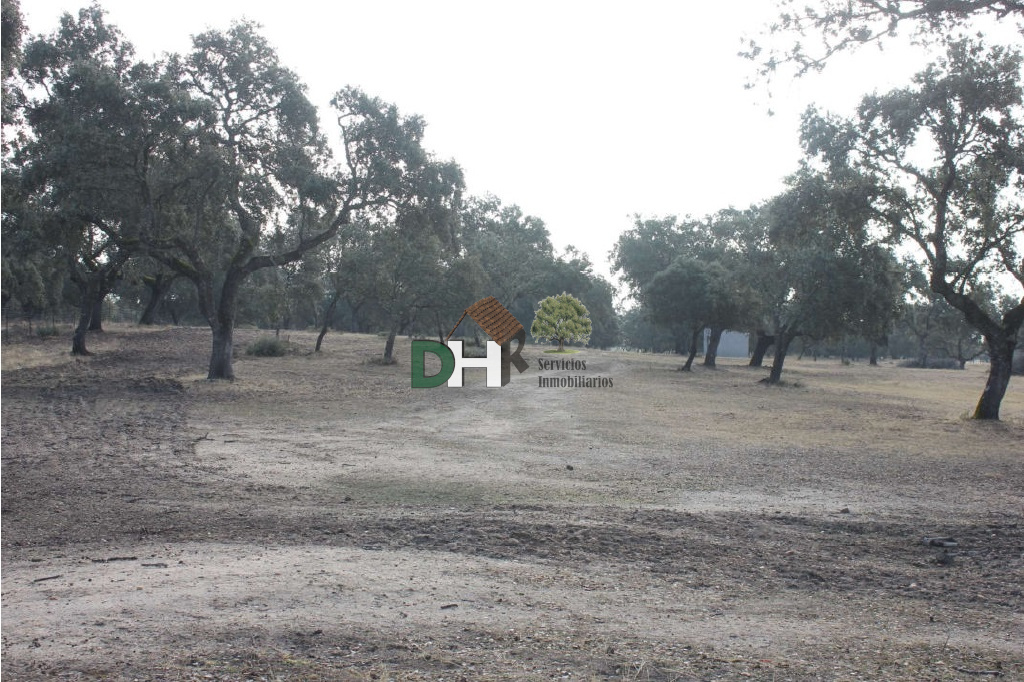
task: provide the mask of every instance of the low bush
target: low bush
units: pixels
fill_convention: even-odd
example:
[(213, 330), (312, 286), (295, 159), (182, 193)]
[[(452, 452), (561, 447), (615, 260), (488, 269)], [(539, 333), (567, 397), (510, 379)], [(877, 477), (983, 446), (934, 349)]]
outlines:
[(55, 337), (60, 335), (60, 331), (57, 327), (53, 326), (48, 326), (46, 327), (40, 327), (36, 330), (36, 334), (41, 338), (50, 338)]
[(288, 343), (273, 337), (260, 337), (246, 347), (246, 355), (262, 357), (280, 357), (286, 355), (288, 351)]

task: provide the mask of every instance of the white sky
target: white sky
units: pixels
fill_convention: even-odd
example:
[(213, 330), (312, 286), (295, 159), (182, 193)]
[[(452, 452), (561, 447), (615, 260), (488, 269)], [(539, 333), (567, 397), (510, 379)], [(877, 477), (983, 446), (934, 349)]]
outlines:
[[(777, 81), (769, 118), (766, 89), (744, 90), (754, 65), (737, 56), (743, 36), (755, 36), (772, 15), (773, 2), (762, 0), (698, 3), (637, 1), (616, 3), (520, 0), (514, 3), (445, 0), (423, 1), (250, 2), (181, 0), (171, 3), (107, 0), (101, 4), (144, 59), (190, 49), (190, 35), (245, 17), (259, 22), (284, 63), (308, 85), (313, 102), (325, 109), (334, 91), (352, 84), (427, 120), (426, 146), (441, 158), (452, 158), (464, 168), (470, 194), (490, 193), (544, 220), (558, 249), (571, 244), (588, 253), (600, 272), (608, 276), (607, 255), (621, 232), (632, 225), (632, 215), (703, 215), (730, 206), (744, 207), (775, 194), (799, 160), (798, 127), (800, 113), (812, 102), (838, 112), (849, 113), (863, 94), (902, 85), (927, 62), (920, 51), (889, 46), (884, 53), (870, 47), (831, 63), (823, 74)], [(61, 0), (21, 0), (29, 33), (52, 32), (62, 11), (75, 12), (84, 4)]]

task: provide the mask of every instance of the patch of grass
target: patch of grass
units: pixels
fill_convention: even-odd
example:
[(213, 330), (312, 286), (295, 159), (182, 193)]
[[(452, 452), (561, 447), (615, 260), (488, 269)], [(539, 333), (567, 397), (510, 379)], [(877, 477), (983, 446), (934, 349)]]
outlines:
[(579, 349), (565, 349), (561, 351), (554, 349), (556, 350), (551, 350), (543, 351), (547, 354), (573, 354), (583, 352)]
[(261, 357), (281, 357), (286, 355), (288, 351), (288, 343), (277, 338), (264, 336), (259, 338), (251, 343), (246, 347), (246, 355)]

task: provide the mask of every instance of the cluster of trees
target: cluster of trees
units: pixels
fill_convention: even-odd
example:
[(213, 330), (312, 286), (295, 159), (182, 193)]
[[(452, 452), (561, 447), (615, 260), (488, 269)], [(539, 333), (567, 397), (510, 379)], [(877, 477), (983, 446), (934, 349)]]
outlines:
[[(712, 330), (704, 364), (712, 366), (723, 329), (751, 330), (757, 339), (752, 365), (775, 348), (769, 383), (777, 383), (794, 340), (864, 339), (874, 356), (890, 337), (910, 346), (923, 365), (938, 354), (964, 362), (984, 353), (991, 369), (974, 417), (997, 420), (1024, 316), (1024, 297), (1006, 295), (1008, 281), (1024, 286), (1024, 133), (1020, 52), (1007, 46), (987, 46), (967, 27), (978, 16), (1024, 24), (1024, 4), (1003, 0), (964, 1), (778, 0), (780, 18), (765, 31), (769, 47), (751, 41), (746, 52), (762, 79), (788, 63), (799, 73), (822, 68), (835, 53), (885, 41), (904, 25), (945, 53), (904, 88), (865, 97), (851, 117), (808, 109), (799, 130), (806, 157), (778, 196), (744, 210), (729, 208), (702, 218), (640, 218), (622, 234), (610, 256), (638, 306), (616, 316), (613, 286), (595, 274), (587, 257), (572, 248), (558, 255), (542, 222), (493, 197), (465, 197), (461, 168), (423, 149), (424, 122), (354, 88), (341, 88), (330, 103), (336, 128), (325, 130), (297, 75), (285, 68), (253, 24), (195, 35), (190, 53), (144, 62), (97, 5), (66, 16), (53, 34), (26, 39), (17, 0), (3, 0), (3, 304), (33, 314), (72, 300), (80, 311), (71, 350), (86, 354), (86, 333), (98, 325), (104, 299), (135, 302), (145, 324), (169, 315), (175, 322), (198, 315), (213, 331), (209, 378), (232, 378), (232, 331), (239, 320), (280, 327), (344, 328), (388, 331), (384, 357), (390, 360), (397, 334), (438, 334), (476, 299), (494, 295), (521, 321), (533, 320), (537, 301), (555, 291), (573, 294), (591, 314), (590, 345), (605, 347), (618, 343), (620, 324), (633, 345), (667, 346), (687, 355), (685, 370), (692, 366), (702, 330)], [(793, 38), (791, 47), (777, 48), (779, 36)]]
[[(714, 364), (714, 339), (722, 327), (753, 330), (759, 339), (751, 363), (757, 366), (770, 345), (776, 352), (768, 383), (778, 382), (789, 346), (796, 337), (825, 338), (855, 334), (878, 346), (893, 330), (902, 306), (901, 328), (919, 337), (918, 353), (926, 365), (938, 337), (953, 343), (940, 351), (962, 363), (984, 352), (990, 360), (989, 377), (973, 416), (998, 420), (1024, 315), (1024, 297), (996, 294), (1008, 280), (1024, 286), (1024, 139), (1020, 52), (1001, 45), (988, 46), (962, 29), (979, 14), (1024, 23), (1024, 4), (1004, 1), (936, 2), (925, 0), (814, 2), (780, 0), (779, 19), (768, 28), (768, 40), (796, 36), (791, 46), (781, 49), (750, 42), (745, 55), (756, 62), (762, 79), (789, 63), (799, 74), (823, 68), (833, 54), (885, 40), (909, 23), (922, 41), (943, 46), (945, 54), (903, 88), (864, 97), (854, 116), (841, 117), (809, 109), (800, 128), (806, 157), (782, 194), (744, 212), (730, 210), (699, 220), (638, 220), (633, 230), (622, 235), (611, 256), (641, 308), (622, 325), (628, 332), (646, 334), (642, 321), (659, 323), (680, 350), (689, 338), (688, 369), (695, 353), (697, 335), (705, 325), (714, 331), (706, 364)], [(911, 248), (916, 265), (901, 267), (893, 249)], [(819, 50), (809, 52), (808, 34), (819, 38)]]
[(389, 330), (384, 357), (390, 360), (396, 334), (438, 332), (476, 299), (495, 294), (520, 318), (531, 319), (536, 302), (551, 290), (571, 292), (588, 303), (595, 320), (594, 344), (612, 344), (617, 334), (611, 286), (595, 274), (587, 257), (573, 250), (556, 255), (543, 223), (494, 198), (466, 198), (461, 170), (455, 162), (435, 159), (422, 145), (424, 121), (351, 87), (339, 90), (331, 103), (341, 147), (333, 149), (298, 76), (280, 64), (275, 51), (251, 22), (195, 35), (191, 52), (148, 63), (137, 58), (131, 45), (96, 5), (65, 16), (53, 34), (26, 39), (17, 0), (3, 0), (3, 302), (30, 315), (72, 300), (80, 311), (71, 352), (86, 355), (87, 331), (98, 328), (104, 299), (135, 300), (143, 307), (141, 322), (198, 315), (213, 331), (209, 378), (232, 378), (232, 333), (239, 319), (275, 326), (319, 326), (325, 334), (341, 310), (355, 328)]
[(612, 254), (614, 267), (622, 273), (639, 305), (639, 313), (669, 331), (678, 351), (689, 350), (683, 369), (688, 371), (696, 355), (699, 336), (706, 327), (711, 331), (703, 364), (714, 367), (718, 342), (724, 329), (747, 330), (756, 334), (757, 342), (750, 364), (759, 368), (767, 351), (774, 346), (774, 363), (765, 383), (778, 383), (791, 343), (799, 337), (823, 339), (855, 334), (880, 344), (899, 310), (903, 294), (903, 272), (889, 248), (871, 238), (868, 224), (870, 188), (858, 178), (832, 178), (805, 170), (790, 179), (789, 190), (765, 203), (742, 211), (728, 209), (702, 219), (638, 219), (633, 229), (622, 234)]

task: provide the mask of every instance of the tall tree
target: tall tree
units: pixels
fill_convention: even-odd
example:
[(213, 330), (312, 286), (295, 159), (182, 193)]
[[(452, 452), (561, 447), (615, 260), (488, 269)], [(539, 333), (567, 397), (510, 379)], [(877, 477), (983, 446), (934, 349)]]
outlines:
[(772, 320), (775, 352), (772, 369), (765, 383), (778, 384), (791, 342), (799, 336), (824, 338), (850, 330), (863, 315), (864, 305), (871, 298), (875, 275), (892, 257), (887, 250), (871, 240), (869, 232), (870, 198), (874, 189), (863, 177), (848, 173), (837, 177), (827, 177), (804, 169), (789, 180), (790, 188), (767, 204), (767, 239), (755, 238), (761, 249), (758, 255), (774, 273), (762, 291)]
[[(609, 255), (614, 273), (618, 273), (628, 286), (630, 297), (639, 302), (643, 299), (645, 289), (656, 275), (670, 266), (675, 259), (683, 255), (695, 236), (693, 228), (697, 221), (689, 219), (681, 226), (676, 216), (666, 216), (658, 218), (646, 218), (636, 215), (633, 228), (622, 233)], [(675, 339), (675, 352), (682, 354), (688, 347), (688, 341), (692, 330), (684, 324), (656, 314), (652, 319), (655, 323), (666, 327)], [(655, 313), (648, 306), (647, 313)]]
[(554, 252), (546, 225), (537, 217), (526, 215), (518, 205), (505, 205), (493, 195), (481, 198), (473, 197), (468, 200), (462, 212), (462, 227), (467, 255), (478, 263), (482, 276), (475, 300), (488, 296), (494, 296), (520, 321), (532, 318), (536, 303), (547, 291), (556, 290), (545, 280), (555, 259)]
[(232, 342), (241, 285), (253, 272), (293, 262), (326, 243), (361, 210), (397, 203), (416, 193), (429, 174), (429, 157), (420, 144), (425, 126), (419, 117), (402, 117), (395, 108), (352, 88), (340, 90), (332, 101), (341, 133), (343, 164), (333, 172), (328, 169), (329, 152), (314, 109), (296, 75), (280, 64), (276, 53), (252, 23), (236, 23), (227, 32), (210, 31), (194, 37), (194, 50), (179, 63), (180, 85), (207, 109), (196, 147), (187, 150), (193, 174), (189, 207), (177, 223), (165, 225), (163, 237), (150, 243), (154, 255), (196, 284), (200, 309), (214, 333), (208, 375), (211, 380), (234, 378)]
[[(387, 209), (367, 216), (351, 263), (342, 262), (340, 267), (354, 270), (375, 303), (385, 314), (389, 331), (382, 360), (388, 364), (392, 363), (395, 338), (412, 327), (419, 317), (426, 317), (430, 311), (448, 308), (446, 285), (463, 256), (458, 216), (460, 195), (463, 184), (462, 172), (456, 164), (450, 163), (432, 163), (432, 182), (421, 185), (420, 196), (406, 200), (395, 210)], [(468, 307), (474, 301), (463, 299), (462, 308)]]
[(689, 336), (688, 355), (682, 370), (689, 372), (698, 350), (698, 339), (715, 313), (716, 306), (724, 300), (721, 288), (728, 279), (728, 274), (720, 264), (704, 262), (688, 256), (681, 256), (655, 275), (644, 287), (642, 294), (643, 305), (650, 310), (652, 321), (667, 325), (676, 325), (687, 330)]
[(1010, 305), (995, 313), (985, 309), (977, 289), (997, 278), (1010, 278), (1024, 288), (1024, 139), (1020, 54), (1000, 47), (987, 49), (976, 43), (963, 41), (950, 45), (946, 57), (914, 77), (912, 86), (864, 98), (854, 119), (848, 120), (811, 112), (804, 118), (803, 139), (807, 151), (834, 167), (851, 166), (885, 191), (878, 193), (872, 205), (876, 217), (889, 231), (892, 239), (915, 245), (928, 267), (930, 288), (955, 308), (984, 336), (990, 357), (989, 377), (973, 416), (979, 419), (996, 419), (1011, 376), (1013, 354), (1024, 317), (1024, 296), (1015, 294)]
[(33, 135), (19, 152), (24, 160), (21, 190), (33, 197), (46, 237), (58, 258), (62, 259), (79, 291), (80, 317), (72, 341), (72, 353), (88, 354), (84, 338), (102, 301), (120, 278), (123, 265), (138, 249), (151, 220), (161, 144), (178, 137), (189, 123), (189, 111), (170, 96), (174, 88), (162, 65), (135, 61), (133, 49), (116, 28), (108, 24), (101, 9), (95, 6), (81, 10), (77, 18), (65, 13), (57, 31), (28, 44), (20, 72), (34, 92), (26, 106), (26, 119)]
[[(710, 329), (710, 340), (705, 357), (705, 366), (714, 367), (719, 339), (726, 329), (745, 326), (753, 313), (753, 297), (738, 234), (743, 219), (742, 212), (728, 209), (702, 219), (688, 218), (680, 223), (673, 217), (645, 220), (638, 217), (634, 228), (621, 236), (611, 254), (614, 269), (622, 272), (633, 296), (647, 300), (645, 307), (655, 315), (651, 318), (673, 330), (677, 337), (677, 353), (688, 347), (690, 355), (684, 368), (692, 366), (696, 342), (705, 327), (693, 328), (694, 323), (705, 325)], [(680, 285), (687, 281), (695, 286), (693, 302), (672, 301), (668, 282), (678, 278)], [(691, 278), (696, 266), (683, 264), (679, 260), (719, 265), (715, 270), (705, 270), (698, 280)], [(658, 293), (651, 299), (646, 292), (656, 277), (671, 268), (674, 273), (660, 279)], [(675, 296), (690, 295), (683, 290), (676, 290)], [(680, 315), (666, 314), (675, 309)], [(703, 311), (695, 317), (693, 313), (698, 310)]]

